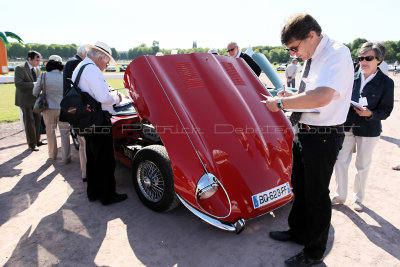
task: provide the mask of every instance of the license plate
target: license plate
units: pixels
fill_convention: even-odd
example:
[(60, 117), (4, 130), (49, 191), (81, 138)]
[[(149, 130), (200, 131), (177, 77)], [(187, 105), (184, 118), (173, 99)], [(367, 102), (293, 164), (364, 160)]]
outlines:
[(285, 182), (287, 183), (280, 185), (276, 187), (252, 196), (253, 204), (253, 205), (255, 209), (274, 202), (290, 194), (291, 192), (289, 182)]

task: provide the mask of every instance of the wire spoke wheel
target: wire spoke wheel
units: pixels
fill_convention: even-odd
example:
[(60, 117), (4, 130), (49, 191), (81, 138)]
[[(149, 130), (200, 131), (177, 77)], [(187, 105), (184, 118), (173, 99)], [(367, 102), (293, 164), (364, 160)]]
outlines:
[(160, 170), (153, 162), (147, 160), (140, 163), (137, 170), (137, 181), (140, 189), (143, 194), (149, 201), (156, 202), (160, 201), (162, 199), (164, 192), (164, 179), (162, 174)]
[(179, 205), (180, 202), (175, 193), (174, 188), (174, 182), (172, 168), (165, 147), (160, 145), (150, 145), (139, 150), (132, 161), (132, 178), (135, 189), (140, 199), (146, 206), (155, 211), (159, 212), (163, 212), (171, 210)]

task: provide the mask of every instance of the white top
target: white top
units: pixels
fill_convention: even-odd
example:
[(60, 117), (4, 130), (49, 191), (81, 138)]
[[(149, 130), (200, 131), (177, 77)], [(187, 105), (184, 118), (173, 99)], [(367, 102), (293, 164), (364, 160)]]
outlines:
[(291, 63), (286, 69), (285, 74), (286, 78), (290, 77), (292, 78), (296, 78), (297, 69), (297, 65), (293, 63)]
[(363, 73), (361, 73), (361, 80), (360, 91), (360, 95), (362, 94), (363, 90), (363, 89), (367, 83), (373, 79), (376, 75), (377, 72), (374, 72), (376, 73), (370, 75), (369, 77), (365, 79), (365, 77)]
[(242, 52), (240, 48), (238, 46), (238, 52), (236, 58), (239, 58)]
[(88, 93), (96, 100), (102, 104), (102, 110), (108, 111), (110, 114), (114, 113), (113, 105), (120, 103), (119, 97), (116, 93), (112, 95), (109, 90), (109, 85), (105, 80), (102, 72), (89, 57), (86, 57), (75, 69), (72, 76), (72, 79), (74, 82), (80, 69), (82, 65), (89, 63), (93, 63), (86, 66), (81, 75), (78, 86), (84, 92)]
[(28, 65), (30, 70), (34, 69), (34, 67), (28, 62), (30, 61), (26, 61)]
[(389, 76), (389, 71), (388, 64), (384, 61), (383, 60), (379, 66), (378, 66), (385, 75)]
[(311, 125), (322, 126), (332, 126), (341, 124), (345, 122), (350, 105), (352, 90), (354, 79), (354, 69), (350, 51), (346, 46), (330, 39), (327, 35), (323, 35), (323, 37), (312, 56), (311, 67), (307, 78), (301, 78), (306, 84), (305, 91), (313, 90), (319, 87), (329, 87), (336, 91), (333, 98), (329, 104), (323, 107), (318, 108), (319, 113), (303, 113), (299, 122)]

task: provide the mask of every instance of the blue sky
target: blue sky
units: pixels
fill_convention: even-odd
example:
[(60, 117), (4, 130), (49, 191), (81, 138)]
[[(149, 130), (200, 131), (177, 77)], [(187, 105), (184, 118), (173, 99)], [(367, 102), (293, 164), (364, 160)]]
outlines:
[[(298, 12), (307, 12), (317, 19), (323, 30), (330, 38), (346, 43), (351, 42), (356, 38), (365, 38), (371, 41), (400, 41), (400, 1), (396, 0), (365, 1), (351, 0), (324, 1), (320, 0), (255, 0), (241, 1), (231, 0), (225, 1), (211, 0), (193, 1), (187, 0), (141, 1), (133, 0), (129, 1), (117, 0), (110, 1), (96, 0), (69, 0), (59, 1), (51, 0), (31, 1), (21, 0), (17, 1), (3, 0), (0, 6), (0, 31), (10, 31), (16, 33), (27, 43), (62, 44), (82, 44), (103, 41), (120, 51), (124, 51), (144, 43), (150, 47), (153, 40), (159, 41), (161, 48), (169, 49), (176, 48), (191, 48), (194, 40), (199, 47), (225, 48), (229, 41), (235, 41), (242, 47), (261, 45), (280, 45), (280, 31), (286, 19), (292, 14)], [(35, 7), (28, 7), (34, 3)]]

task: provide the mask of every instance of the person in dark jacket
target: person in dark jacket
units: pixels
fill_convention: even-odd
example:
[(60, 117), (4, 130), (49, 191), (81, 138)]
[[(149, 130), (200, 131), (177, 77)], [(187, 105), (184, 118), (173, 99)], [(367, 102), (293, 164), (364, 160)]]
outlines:
[(243, 58), (257, 76), (260, 76), (261, 72), (261, 70), (260, 68), (254, 60), (248, 55), (242, 52), (238, 46), (236, 42), (230, 42), (227, 47), (227, 51), (231, 57), (238, 58), (240, 57)]
[[(88, 45), (85, 44), (80, 46), (77, 50), (77, 54), (73, 58), (69, 59), (65, 65), (63, 73), (63, 96), (66, 92), (71, 86), (71, 81), (69, 80), (72, 76), (73, 72), (80, 62), (85, 59), (88, 48)], [(60, 121), (59, 124), (62, 146), (63, 147), (62, 156), (64, 164), (67, 164), (71, 162), (70, 145), (70, 127), (69, 123)], [(79, 153), (81, 172), (82, 178), (85, 183), (87, 180), (86, 166), (87, 162), (85, 147), (86, 145), (84, 137), (77, 135), (79, 143)]]
[(358, 53), (359, 55), (358, 59), (361, 71), (356, 73), (352, 93), (352, 104), (349, 110), (345, 126), (346, 131), (343, 146), (339, 154), (335, 165), (335, 169), (337, 188), (332, 200), (332, 204), (343, 204), (346, 200), (347, 195), (348, 173), (348, 169), (351, 159), (353, 151), (357, 151), (355, 164), (357, 171), (355, 178), (353, 189), (353, 207), (357, 212), (362, 210), (362, 202), (365, 197), (365, 189), (374, 148), (379, 140), (382, 129), (381, 121), (389, 117), (393, 109), (394, 95), (394, 84), (393, 80), (384, 74), (378, 67), (383, 60), (386, 53), (385, 47), (380, 43), (367, 42), (363, 44)]
[(41, 118), (40, 114), (34, 113), (33, 109), (36, 99), (32, 94), (34, 86), (41, 72), (39, 67), (42, 57), (40, 53), (36, 51), (29, 51), (25, 64), (17, 66), (15, 69), (14, 81), (16, 89), (15, 100), (15, 105), (19, 107), (22, 111), (23, 115), (24, 128), (28, 146), (31, 151), (39, 151), (38, 146), (48, 144), (40, 140), (40, 124)]

